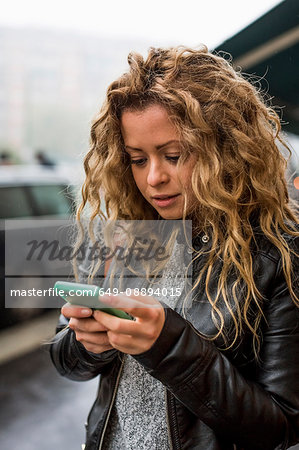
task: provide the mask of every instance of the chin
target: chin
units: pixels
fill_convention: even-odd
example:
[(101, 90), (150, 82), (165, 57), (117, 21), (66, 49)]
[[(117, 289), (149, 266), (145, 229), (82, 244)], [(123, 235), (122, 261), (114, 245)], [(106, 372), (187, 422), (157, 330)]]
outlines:
[(177, 213), (177, 214), (169, 212), (168, 214), (165, 210), (165, 212), (160, 212), (158, 211), (160, 216), (165, 220), (178, 220), (182, 219), (182, 214)]

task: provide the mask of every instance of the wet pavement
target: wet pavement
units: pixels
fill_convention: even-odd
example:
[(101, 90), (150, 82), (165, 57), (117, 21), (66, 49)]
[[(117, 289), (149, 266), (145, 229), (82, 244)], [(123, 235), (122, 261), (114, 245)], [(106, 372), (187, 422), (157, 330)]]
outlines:
[[(85, 433), (84, 426), (89, 410), (96, 394), (97, 386), (97, 379), (86, 382), (75, 382), (61, 377), (52, 365), (48, 352), (43, 348), (21, 356), (0, 366), (0, 450), (80, 450), (83, 442)], [(299, 450), (299, 445), (296, 445), (292, 450)]]
[(65, 379), (58, 374), (52, 365), (48, 352), (44, 349), (39, 349), (0, 366), (0, 446), (1, 450), (80, 450), (85, 438), (85, 431), (84, 426), (88, 413), (96, 394), (97, 384), (97, 379), (86, 382), (76, 382)]

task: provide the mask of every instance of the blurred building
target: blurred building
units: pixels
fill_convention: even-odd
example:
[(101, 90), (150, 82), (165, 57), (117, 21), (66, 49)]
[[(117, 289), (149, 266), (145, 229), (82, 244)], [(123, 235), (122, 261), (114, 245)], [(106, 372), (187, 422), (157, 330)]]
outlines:
[(299, 135), (299, 9), (298, 0), (284, 0), (275, 7), (248, 26), (224, 42), (215, 49), (216, 52), (228, 52), (233, 58), (233, 63), (236, 68), (241, 68), (242, 72), (248, 74), (249, 81), (257, 81), (263, 91), (273, 97), (272, 104), (282, 108), (281, 113), (284, 125), (283, 130)]
[(232, 55), (234, 67), (242, 70), (251, 82), (255, 83), (271, 99), (271, 103), (276, 109), (282, 120), (282, 129), (286, 134), (293, 154), (289, 163), (288, 174), (291, 196), (299, 200), (299, 119), (299, 5), (298, 0), (284, 0), (272, 9), (245, 28), (217, 47), (214, 51)]
[(39, 30), (24, 28), (1, 28), (0, 29), (0, 148), (8, 148), (20, 153), (23, 158), (30, 159), (39, 147), (59, 158), (63, 155), (72, 156), (86, 150), (91, 120), (102, 102), (105, 91), (113, 76), (117, 76), (125, 69), (128, 50), (135, 47), (136, 43), (82, 35), (69, 32)]

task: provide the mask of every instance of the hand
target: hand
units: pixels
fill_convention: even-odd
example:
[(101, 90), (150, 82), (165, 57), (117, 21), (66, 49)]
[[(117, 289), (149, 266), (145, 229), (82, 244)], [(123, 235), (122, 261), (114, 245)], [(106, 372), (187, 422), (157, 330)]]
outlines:
[(109, 342), (114, 348), (124, 353), (134, 355), (142, 353), (150, 349), (160, 334), (165, 322), (165, 314), (164, 309), (160, 303), (154, 298), (149, 296), (133, 295), (129, 297), (125, 295), (105, 295), (100, 298), (109, 307), (114, 307), (122, 310), (128, 313), (134, 317), (135, 321), (119, 318), (98, 310), (94, 311), (94, 317), (96, 321), (106, 329)]
[(80, 342), (88, 351), (95, 353), (100, 353), (113, 348), (108, 339), (107, 332), (107, 328), (93, 318), (93, 310), (85, 307), (72, 306), (68, 303), (62, 307), (61, 311), (64, 316), (70, 319), (69, 323), (69, 327), (74, 330), (76, 336), (76, 340)]

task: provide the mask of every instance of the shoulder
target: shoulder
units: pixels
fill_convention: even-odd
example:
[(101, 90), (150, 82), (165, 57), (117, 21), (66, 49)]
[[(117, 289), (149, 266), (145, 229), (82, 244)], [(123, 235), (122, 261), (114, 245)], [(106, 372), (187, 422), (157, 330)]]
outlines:
[[(287, 291), (290, 286), (287, 281), (284, 268), (286, 260), (288, 259), (289, 266), (286, 271), (289, 271), (291, 284), (294, 290), (297, 290), (299, 267), (299, 235), (291, 234), (282, 230), (280, 234), (283, 243), (280, 244), (282, 251), (279, 248), (268, 236), (266, 236), (259, 226), (254, 228), (254, 235), (251, 244), (251, 249), (253, 269), (256, 285), (259, 291), (267, 298), (272, 298), (283, 291)], [(299, 225), (295, 225), (296, 229), (299, 233)], [(287, 256), (284, 259), (283, 255)], [(299, 295), (296, 291), (297, 297)]]
[[(281, 252), (278, 247), (269, 237), (265, 235), (260, 226), (255, 226), (253, 229), (253, 238), (251, 244), (252, 253), (256, 255), (267, 258), (275, 263), (279, 263), (281, 259)], [(280, 235), (284, 243), (284, 247), (288, 252), (293, 260), (292, 255), (299, 252), (299, 228), (299, 224), (293, 224), (298, 234), (296, 235), (287, 232), (281, 229)], [(277, 238), (277, 236), (273, 235)]]

